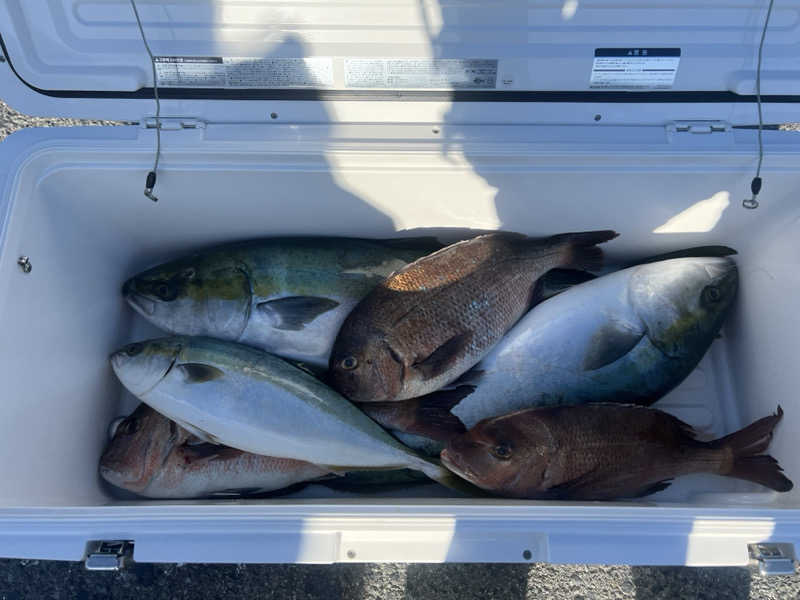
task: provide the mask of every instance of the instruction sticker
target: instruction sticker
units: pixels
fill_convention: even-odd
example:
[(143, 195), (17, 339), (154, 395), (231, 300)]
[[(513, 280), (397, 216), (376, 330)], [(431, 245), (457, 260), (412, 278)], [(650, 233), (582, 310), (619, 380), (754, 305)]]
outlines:
[(609, 89), (668, 89), (673, 86), (679, 64), (681, 52), (680, 48), (603, 48), (595, 50), (594, 60), (590, 83), (590, 88)]
[(494, 59), (346, 59), (344, 63), (345, 79), (345, 86), (349, 88), (392, 89), (495, 89), (497, 80), (498, 60)]
[(193, 87), (212, 88), (283, 88), (328, 87), (333, 85), (333, 67), (331, 58), (270, 58), (158, 56), (154, 58), (159, 86), (189, 88)]

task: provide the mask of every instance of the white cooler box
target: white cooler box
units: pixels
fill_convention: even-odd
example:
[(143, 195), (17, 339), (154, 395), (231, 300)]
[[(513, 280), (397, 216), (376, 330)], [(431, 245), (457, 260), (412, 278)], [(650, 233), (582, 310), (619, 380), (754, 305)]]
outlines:
[[(646, 564), (740, 565), (748, 562), (748, 544), (780, 543), (776, 557), (762, 557), (765, 568), (792, 569), (793, 544), (800, 541), (800, 490), (781, 495), (748, 483), (709, 475), (680, 478), (667, 491), (636, 501), (601, 503), (451, 498), (436, 484), (378, 495), (341, 494), (316, 485), (285, 497), (256, 500), (149, 501), (116, 495), (96, 473), (111, 419), (135, 407), (110, 370), (108, 354), (125, 343), (157, 334), (121, 300), (121, 283), (143, 268), (208, 244), (256, 237), (304, 234), (385, 238), (437, 234), (449, 241), (473, 230), (511, 230), (533, 235), (611, 227), (622, 234), (605, 248), (611, 258), (640, 257), (696, 245), (727, 244), (739, 250), (740, 292), (733, 312), (699, 368), (660, 404), (710, 436), (726, 434), (783, 406), (785, 414), (770, 449), (794, 482), (800, 482), (800, 316), (800, 134), (774, 130), (764, 131), (764, 185), (757, 211), (743, 208), (757, 164), (756, 58), (767, 2), (706, 0), (676, 9), (668, 2), (503, 2), (487, 4), (404, 0), (384, 6), (362, 0), (308, 4), (138, 0), (141, 19), (159, 69), (163, 148), (153, 203), (142, 194), (146, 175), (153, 163), (156, 144), (151, 65), (128, 1), (6, 0), (0, 3), (0, 96), (24, 113), (133, 121), (123, 127), (42, 129), (17, 132), (0, 147), (0, 556), (81, 560), (101, 541), (126, 541), (139, 562), (535, 561)], [(778, 2), (772, 14), (761, 68), (765, 124), (797, 120), (799, 7)], [(93, 560), (117, 549), (104, 545)]]

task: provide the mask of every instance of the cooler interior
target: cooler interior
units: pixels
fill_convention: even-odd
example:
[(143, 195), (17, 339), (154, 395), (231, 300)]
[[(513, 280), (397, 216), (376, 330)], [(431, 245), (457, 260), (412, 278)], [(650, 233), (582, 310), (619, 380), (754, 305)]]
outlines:
[[(446, 242), (480, 231), (509, 230), (535, 235), (613, 227), (622, 235), (605, 247), (609, 259), (632, 259), (697, 245), (726, 244), (738, 250), (740, 293), (724, 329), (694, 374), (656, 405), (685, 419), (707, 438), (724, 435), (783, 406), (785, 414), (770, 449), (792, 480), (800, 479), (800, 459), (791, 439), (800, 426), (797, 310), (800, 213), (796, 133), (765, 131), (764, 187), (757, 211), (742, 208), (755, 167), (755, 131), (737, 128), (696, 141), (668, 134), (662, 127), (564, 127), (297, 126), (277, 125), (208, 126), (194, 131), (165, 131), (155, 204), (142, 195), (145, 175), (152, 165), (153, 131), (131, 127), (17, 133), (4, 143), (4, 155), (16, 164), (0, 201), (0, 217), (6, 215), (0, 258), (0, 481), (0, 507), (132, 505), (152, 502), (118, 494), (99, 479), (97, 466), (112, 418), (130, 412), (137, 403), (115, 379), (106, 357), (120, 345), (160, 334), (124, 303), (119, 292), (124, 280), (142, 269), (205, 245), (257, 237), (305, 234), (371, 237), (437, 235)], [(631, 504), (649, 506), (797, 508), (798, 492), (778, 494), (748, 483), (707, 475), (680, 478), (668, 490)], [(396, 502), (408, 505), (450, 493), (433, 484), (390, 493)], [(323, 502), (342, 494), (315, 484), (280, 500)], [(28, 256), (33, 270), (26, 275), (16, 263), (20, 256)], [(371, 502), (375, 495), (348, 494), (358, 501)]]

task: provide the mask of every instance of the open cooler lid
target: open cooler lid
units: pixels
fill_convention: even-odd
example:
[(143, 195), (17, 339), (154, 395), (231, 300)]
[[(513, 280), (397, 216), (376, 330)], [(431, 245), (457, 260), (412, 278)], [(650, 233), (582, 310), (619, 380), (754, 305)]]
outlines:
[[(770, 0), (699, 0), (691, 3), (591, 0), (521, 1), (411, 0), (377, 3), (367, 0), (332, 0), (323, 3), (221, 0), (135, 0), (158, 76), (163, 116), (201, 117), (212, 121), (262, 121), (279, 112), (282, 120), (320, 120), (320, 111), (304, 111), (310, 102), (336, 105), (323, 113), (325, 119), (344, 121), (388, 120), (442, 121), (442, 105), (463, 104), (462, 120), (517, 122), (581, 122), (600, 113), (606, 122), (653, 122), (657, 116), (716, 119), (742, 124), (755, 123), (754, 95), (758, 48)], [(136, 120), (154, 114), (152, 68), (129, 0), (7, 0), (0, 4), (0, 33), (6, 62), (0, 65), (0, 95), (18, 109), (33, 114)], [(763, 49), (761, 80), (766, 122), (789, 121), (800, 97), (800, 79), (796, 62), (800, 43), (800, 7), (777, 1), (772, 11)]]

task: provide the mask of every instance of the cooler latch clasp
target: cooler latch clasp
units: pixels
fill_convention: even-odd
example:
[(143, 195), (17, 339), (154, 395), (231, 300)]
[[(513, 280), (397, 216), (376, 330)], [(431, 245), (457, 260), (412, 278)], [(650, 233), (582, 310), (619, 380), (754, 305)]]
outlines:
[(795, 558), (794, 545), (790, 543), (756, 543), (747, 545), (751, 562), (757, 566), (762, 576), (785, 575), (795, 575)]
[(117, 571), (124, 568), (128, 562), (132, 561), (134, 542), (131, 540), (101, 540), (97, 541), (90, 541), (87, 546), (87, 553), (85, 561), (85, 568), (88, 570), (101, 571)]

